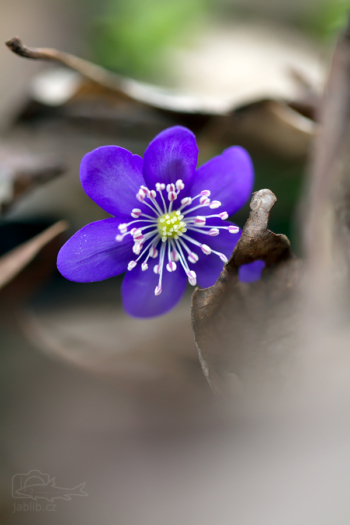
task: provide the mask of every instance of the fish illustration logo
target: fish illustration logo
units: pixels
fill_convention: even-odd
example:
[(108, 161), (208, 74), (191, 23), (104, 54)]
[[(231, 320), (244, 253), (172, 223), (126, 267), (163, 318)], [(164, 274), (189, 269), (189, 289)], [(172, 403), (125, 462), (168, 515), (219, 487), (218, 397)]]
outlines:
[(55, 478), (50, 478), (49, 474), (44, 474), (37, 470), (32, 470), (25, 474), (16, 474), (12, 479), (12, 494), (13, 498), (29, 499), (37, 501), (39, 499), (44, 499), (50, 502), (52, 502), (58, 499), (69, 501), (76, 496), (89, 496), (84, 490), (86, 483), (84, 482), (73, 488), (67, 488), (56, 485)]

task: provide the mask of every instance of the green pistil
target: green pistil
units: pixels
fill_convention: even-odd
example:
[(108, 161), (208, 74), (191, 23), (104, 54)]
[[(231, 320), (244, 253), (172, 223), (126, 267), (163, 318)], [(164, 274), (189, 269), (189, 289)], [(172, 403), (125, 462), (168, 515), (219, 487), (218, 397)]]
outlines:
[(158, 218), (158, 230), (163, 242), (165, 242), (168, 238), (177, 239), (185, 232), (187, 231), (186, 227), (186, 223), (182, 220), (183, 216), (180, 211), (172, 211), (174, 212), (164, 214)]

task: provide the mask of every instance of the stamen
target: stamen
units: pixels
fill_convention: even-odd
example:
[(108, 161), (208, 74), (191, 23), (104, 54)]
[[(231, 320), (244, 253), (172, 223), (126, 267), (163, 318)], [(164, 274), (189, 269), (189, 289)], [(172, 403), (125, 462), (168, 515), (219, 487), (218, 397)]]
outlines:
[(134, 218), (139, 218), (141, 214), (142, 213), (140, 209), (136, 208), (134, 208), (131, 213), (131, 216)]
[[(158, 241), (159, 243), (159, 237), (157, 234), (156, 237), (151, 240), (144, 249), (137, 259), (136, 262), (138, 262), (147, 251), (150, 247), (151, 245), (155, 245)], [(147, 263), (147, 261), (150, 255), (148, 253), (148, 255), (145, 260), (144, 263)], [(151, 237), (150, 235), (147, 237)], [(141, 248), (142, 250), (142, 246), (141, 244)]]
[(190, 197), (186, 197), (181, 200), (181, 207), (178, 209), (180, 210), (184, 207), (190, 205), (192, 203), (192, 199)]
[(176, 250), (174, 248), (171, 252), (170, 256), (172, 261), (176, 262), (179, 261), (179, 256)]
[(175, 262), (172, 257), (171, 244), (169, 241), (168, 246), (168, 263), (166, 266), (167, 270), (170, 272), (172, 272), (176, 270), (177, 266)]
[(179, 241), (181, 245), (182, 245), (189, 255), (188, 258), (188, 260), (194, 264), (195, 263), (199, 260), (199, 257), (193, 252), (190, 249), (183, 240), (184, 239), (180, 238)]
[(156, 199), (156, 194), (155, 190), (150, 190), (148, 193), (148, 197), (152, 203), (155, 208), (155, 212), (157, 216), (159, 213), (161, 216), (162, 212), (162, 211), (159, 205), (155, 199)]
[[(152, 196), (154, 195), (154, 190), (150, 191), (145, 186), (141, 186), (137, 194), (136, 193), (136, 198), (141, 202), (142, 202), (150, 208), (157, 216), (159, 212), (162, 213), (157, 203)], [(145, 201), (146, 197), (148, 197), (151, 201), (156, 207), (157, 208), (155, 208)]]
[[(129, 226), (131, 226), (131, 225), (139, 222), (155, 224), (157, 221), (156, 217), (155, 217), (148, 219), (139, 219), (132, 221), (128, 223), (124, 223), (119, 225), (118, 228), (121, 233), (126, 233)], [(132, 234), (132, 229), (131, 232)]]
[[(187, 206), (191, 204), (195, 199), (200, 198), (205, 202), (208, 204), (210, 201), (210, 199), (208, 199), (209, 194), (210, 196), (210, 191), (208, 190), (203, 190), (202, 192), (194, 197), (187, 197), (181, 200), (181, 207), (178, 209), (180, 210)], [(193, 210), (197, 208), (193, 208), (192, 210), (188, 210), (186, 213)]]
[(199, 258), (198, 255), (193, 252), (190, 252), (188, 258), (189, 261), (194, 264), (198, 261)]
[(136, 261), (130, 261), (128, 264), (127, 269), (130, 271), (137, 266), (137, 265)]
[(119, 231), (124, 234), (127, 232), (128, 225), (125, 223), (121, 224), (118, 227)]
[(197, 209), (200, 208), (204, 207), (209, 206), (210, 200), (205, 197), (200, 198), (203, 199), (207, 199), (204, 201), (199, 205), (195, 206), (194, 207), (189, 209), (190, 210), (183, 211), (183, 215), (187, 215), (187, 214), (192, 212)]
[(177, 180), (175, 184), (178, 191), (180, 191), (184, 189), (185, 185), (181, 179)]
[(143, 202), (145, 200), (146, 196), (143, 191), (138, 190), (140, 191), (136, 194), (136, 197), (138, 201)]
[(197, 281), (196, 280), (196, 273), (193, 271), (191, 270), (187, 272), (188, 279), (190, 284), (193, 286), (195, 286)]
[[(219, 228), (215, 228), (208, 226), (203, 226), (202, 229), (193, 227), (192, 226), (188, 226), (188, 230), (190, 231), (194, 231), (200, 233), (204, 235), (215, 236), (219, 235)], [(210, 230), (208, 231), (203, 231), (204, 228), (210, 228)], [(223, 228), (226, 229), (228, 228)]]
[(203, 205), (209, 205), (210, 201), (210, 199), (208, 197), (204, 196), (203, 195), (200, 199), (200, 204)]
[(144, 239), (144, 237), (141, 232), (141, 234), (137, 235), (138, 236), (133, 236), (133, 239), (136, 244), (138, 244), (143, 243)]
[[(177, 211), (172, 211), (173, 204), (179, 194), (185, 187), (184, 182), (180, 178), (174, 183), (167, 184), (161, 183), (155, 183), (155, 190), (150, 190), (145, 186), (141, 186), (136, 196), (139, 201), (147, 205), (152, 210), (152, 215), (147, 215), (139, 208), (133, 208), (131, 212), (132, 222), (119, 225), (120, 235), (116, 235), (116, 240), (121, 241), (127, 235), (132, 235), (134, 243), (132, 250), (139, 258), (128, 263), (128, 270), (132, 270), (138, 263), (140, 259), (144, 258), (140, 268), (145, 272), (148, 268), (148, 258), (158, 258), (157, 246), (161, 240), (158, 264), (153, 267), (153, 272), (159, 276), (159, 281), (154, 292), (158, 296), (162, 291), (162, 281), (164, 265), (169, 272), (176, 271), (179, 260), (191, 285), (196, 286), (196, 273), (189, 268), (184, 252), (185, 251), (189, 263), (194, 264), (199, 260), (199, 256), (188, 247), (184, 239), (199, 247), (204, 254), (208, 255), (212, 253), (216, 254), (225, 263), (229, 262), (224, 254), (213, 250), (208, 246), (184, 234), (187, 230), (211, 236), (218, 236), (221, 229), (225, 229), (232, 233), (239, 233), (239, 228), (231, 224), (227, 226), (213, 226), (205, 224), (208, 218), (217, 217), (225, 221), (228, 217), (228, 213), (224, 212), (214, 215), (198, 216), (187, 216), (196, 209), (207, 206), (211, 209), (215, 209), (221, 206), (221, 202), (217, 200), (210, 201), (211, 190), (204, 190), (194, 197), (186, 197), (181, 200), (181, 206), (177, 205)], [(150, 224), (142, 224), (138, 227), (134, 227), (128, 232), (128, 227), (138, 222)], [(168, 204), (163, 195), (163, 190), (167, 190)], [(190, 208), (195, 199), (199, 199), (199, 204)], [(160, 194), (161, 204), (156, 192)], [(150, 240), (145, 248), (146, 239)], [(168, 261), (165, 262), (166, 252)], [(188, 211), (181, 211), (184, 207)]]
[(167, 270), (170, 272), (172, 272), (176, 270), (177, 266), (175, 262), (171, 261), (166, 265)]
[(158, 294), (159, 296), (162, 291), (162, 283), (163, 269), (165, 250), (165, 246), (164, 243), (161, 247), (160, 255), (159, 259), (160, 259), (159, 267), (160, 265), (160, 275), (158, 284), (156, 288), (155, 289), (155, 293), (156, 297)]
[(168, 212), (167, 211), (167, 207), (162, 193), (163, 192), (161, 191), (165, 189), (165, 184), (157, 183), (156, 184), (156, 189), (160, 194), (163, 203), (164, 209), (164, 213)]
[(201, 244), (199, 245), (204, 254), (208, 255), (211, 254), (212, 251), (209, 246), (208, 246), (204, 244)]
[(184, 255), (179, 241), (174, 241), (176, 244), (180, 258), (180, 261), (188, 278), (190, 284), (194, 286), (196, 283), (196, 276), (195, 272), (191, 271), (188, 266)]

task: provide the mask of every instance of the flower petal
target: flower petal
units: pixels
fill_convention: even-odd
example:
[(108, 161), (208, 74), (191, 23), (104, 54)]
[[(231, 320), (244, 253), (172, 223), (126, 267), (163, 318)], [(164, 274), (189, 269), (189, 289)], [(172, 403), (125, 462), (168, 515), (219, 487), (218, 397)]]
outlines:
[(261, 279), (262, 272), (265, 267), (265, 262), (261, 260), (255, 260), (257, 261), (240, 266), (238, 272), (238, 276), (240, 281), (245, 282), (253, 282), (257, 281)]
[(100, 281), (118, 275), (126, 270), (128, 262), (133, 259), (133, 251), (132, 253), (133, 240), (129, 234), (121, 243), (115, 240), (116, 235), (119, 233), (118, 226), (122, 221), (119, 219), (111, 218), (99, 221), (89, 224), (80, 230), (67, 241), (58, 254), (57, 265), (58, 269), (63, 276), (71, 281), (82, 282), (89, 282)]
[(107, 212), (117, 217), (130, 217), (132, 209), (136, 207), (149, 214), (149, 209), (136, 199), (136, 195), (141, 185), (145, 184), (142, 172), (142, 159), (138, 155), (134, 155), (126, 149), (116, 146), (102, 146), (90, 152), (83, 157), (80, 168), (80, 177), (83, 188), (87, 195), (103, 209)]
[(222, 205), (218, 211), (225, 211), (230, 215), (236, 213), (248, 200), (252, 192), (254, 180), (254, 174), (252, 162), (249, 155), (246, 150), (239, 146), (235, 146), (226, 150), (220, 155), (213, 158), (199, 168), (194, 175), (189, 193), (192, 196), (196, 196), (203, 190), (211, 190), (211, 200), (216, 200), (220, 201)]
[(148, 188), (153, 189), (157, 182), (166, 184), (175, 183), (179, 178), (183, 181), (185, 185), (189, 184), (195, 172), (198, 156), (198, 149), (195, 136), (191, 131), (184, 127), (180, 126), (174, 126), (163, 131), (155, 137), (146, 150), (144, 155), (143, 174)]
[[(198, 255), (199, 259), (197, 263), (190, 265), (191, 270), (195, 271), (197, 275), (197, 284), (202, 288), (206, 288), (215, 284), (225, 264), (217, 255), (213, 253), (205, 255), (200, 248), (189, 242), (185, 241), (189, 248)], [(225, 230), (220, 230), (220, 234), (214, 237), (196, 232), (188, 230), (186, 234), (202, 244), (208, 245), (211, 249), (224, 254), (229, 259), (241, 235), (241, 231), (236, 234), (232, 234)], [(210, 219), (210, 226), (225, 226), (232, 223), (218, 219)]]
[(144, 318), (152, 317), (164, 314), (174, 307), (178, 303), (185, 291), (187, 283), (187, 278), (181, 267), (170, 274), (164, 267), (162, 285), (162, 293), (156, 297), (154, 292), (159, 280), (159, 276), (154, 273), (151, 263), (148, 270), (144, 271), (141, 270), (141, 264), (126, 273), (122, 286), (122, 293), (123, 305), (126, 312), (133, 317)]

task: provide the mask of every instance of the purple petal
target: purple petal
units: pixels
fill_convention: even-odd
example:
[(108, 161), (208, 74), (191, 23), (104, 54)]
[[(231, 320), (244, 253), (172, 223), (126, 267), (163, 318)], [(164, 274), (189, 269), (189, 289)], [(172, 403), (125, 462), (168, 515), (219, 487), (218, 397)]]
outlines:
[(116, 146), (103, 146), (92, 151), (83, 157), (80, 168), (80, 177), (83, 188), (87, 195), (103, 209), (107, 212), (117, 217), (129, 217), (133, 208), (138, 208), (147, 213), (151, 211), (136, 199), (136, 195), (141, 185), (145, 184), (142, 172), (142, 159), (138, 155), (134, 155), (126, 149)]
[(89, 282), (100, 281), (118, 275), (126, 270), (128, 262), (133, 259), (134, 255), (132, 251), (133, 240), (129, 234), (122, 242), (115, 241), (115, 237), (119, 233), (118, 226), (122, 221), (119, 219), (111, 218), (89, 224), (80, 230), (67, 241), (58, 254), (57, 265), (58, 269), (63, 276), (71, 281), (82, 282)]
[(175, 126), (165, 130), (155, 137), (146, 150), (144, 155), (143, 174), (147, 185), (150, 189), (154, 188), (157, 182), (166, 184), (175, 183), (179, 178), (183, 181), (185, 185), (188, 185), (195, 172), (198, 156), (198, 150), (195, 136), (189, 129), (179, 126)]
[[(189, 248), (199, 256), (198, 262), (194, 264), (190, 264), (190, 269), (196, 272), (198, 285), (202, 288), (206, 288), (215, 284), (225, 264), (217, 255), (213, 253), (206, 255), (202, 252), (201, 248), (187, 241), (185, 241)], [(229, 260), (242, 232), (233, 235), (226, 230), (220, 230), (220, 235), (213, 237), (188, 230), (187, 235), (198, 241), (202, 244), (207, 244), (211, 249), (224, 254)], [(209, 221), (211, 226), (225, 226), (233, 223), (229, 223), (220, 219), (213, 219)]]
[(236, 213), (248, 200), (252, 192), (254, 180), (254, 174), (252, 162), (249, 155), (246, 150), (239, 146), (235, 146), (226, 150), (220, 155), (212, 159), (199, 168), (193, 178), (189, 194), (196, 197), (203, 190), (210, 190), (211, 194), (210, 199), (220, 201), (222, 205), (217, 211), (219, 213), (225, 211), (230, 215)]
[(153, 272), (153, 267), (158, 261), (149, 262), (149, 269), (142, 272), (140, 264), (132, 270), (127, 272), (122, 285), (122, 293), (123, 305), (126, 312), (133, 317), (144, 318), (152, 317), (164, 314), (174, 307), (178, 303), (185, 291), (187, 283), (187, 277), (179, 264), (176, 271), (169, 273), (164, 266), (162, 285), (162, 293), (156, 297), (154, 292), (160, 277)]
[(262, 272), (265, 266), (265, 262), (261, 260), (256, 260), (254, 262), (240, 266), (238, 272), (238, 276), (240, 281), (245, 282), (253, 282), (257, 281), (261, 279)]

